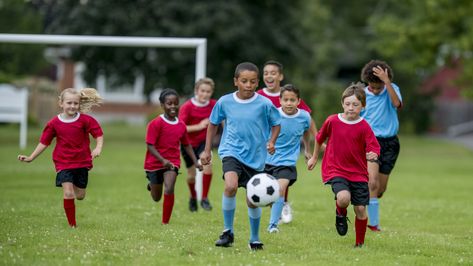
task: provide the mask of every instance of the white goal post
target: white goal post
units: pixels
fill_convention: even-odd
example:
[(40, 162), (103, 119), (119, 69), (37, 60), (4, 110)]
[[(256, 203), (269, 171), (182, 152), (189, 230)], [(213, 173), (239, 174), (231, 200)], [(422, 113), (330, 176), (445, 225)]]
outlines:
[(95, 46), (137, 47), (149, 47), (172, 48), (196, 48), (196, 59), (195, 80), (205, 77), (206, 73), (207, 41), (205, 38), (183, 38), (161, 37), (138, 37), (116, 36), (101, 36), (79, 35), (52, 35), (30, 34), (0, 34), (0, 43), (46, 44), (57, 45), (72, 45)]

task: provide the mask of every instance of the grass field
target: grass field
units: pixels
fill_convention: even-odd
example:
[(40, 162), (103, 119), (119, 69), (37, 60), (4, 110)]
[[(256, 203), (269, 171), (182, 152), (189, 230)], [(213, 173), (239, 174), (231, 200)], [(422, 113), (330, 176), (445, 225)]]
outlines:
[[(105, 125), (105, 147), (101, 157), (95, 161), (95, 167), (90, 173), (86, 200), (76, 203), (78, 228), (68, 228), (62, 205), (62, 191), (54, 186), (55, 175), (51, 157), (51, 147), (32, 164), (22, 164), (15, 160), (18, 153), (18, 129), (13, 126), (0, 126), (0, 265), (62, 265), (66, 264), (121, 265), (342, 265), (350, 264), (369, 265), (442, 265), (473, 264), (473, 209), (471, 205), (473, 186), (473, 152), (459, 146), (437, 140), (406, 136), (401, 137), (401, 153), (386, 194), (380, 202), (383, 233), (367, 232), (365, 248), (354, 249), (354, 224), (350, 224), (349, 233), (344, 237), (338, 237), (334, 225), (334, 201), (330, 188), (322, 186), (319, 166), (312, 172), (308, 172), (300, 160), (299, 167), (299, 179), (289, 193), (294, 210), (294, 222), (281, 226), (280, 234), (272, 235), (261, 229), (261, 238), (266, 250), (259, 252), (250, 252), (247, 247), (249, 233), (247, 212), (244, 202), (244, 189), (238, 192), (235, 226), (235, 243), (233, 248), (218, 248), (213, 245), (222, 229), (221, 196), (223, 185), (220, 161), (215, 157), (215, 177), (212, 183), (210, 198), (215, 210), (211, 212), (190, 213), (187, 208), (188, 192), (185, 182), (185, 171), (179, 176), (176, 186), (176, 200), (170, 226), (160, 225), (162, 202), (154, 204), (145, 188), (146, 183), (142, 169), (145, 147), (143, 139), (145, 127), (129, 127), (122, 125)], [(29, 130), (27, 155), (33, 150), (39, 137), (40, 129)], [(263, 210), (262, 229), (266, 227), (269, 216), (269, 207)], [(350, 219), (354, 222), (353, 211), (349, 210)]]

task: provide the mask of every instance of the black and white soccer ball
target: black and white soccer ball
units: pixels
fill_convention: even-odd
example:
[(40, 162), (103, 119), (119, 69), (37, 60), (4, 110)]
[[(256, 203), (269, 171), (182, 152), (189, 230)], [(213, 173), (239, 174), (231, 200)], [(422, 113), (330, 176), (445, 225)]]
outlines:
[(272, 176), (265, 173), (255, 175), (251, 178), (247, 184), (247, 197), (250, 202), (254, 205), (260, 207), (268, 206), (274, 202), (278, 199), (280, 194), (279, 192), (280, 188), (279, 184), (276, 179)]

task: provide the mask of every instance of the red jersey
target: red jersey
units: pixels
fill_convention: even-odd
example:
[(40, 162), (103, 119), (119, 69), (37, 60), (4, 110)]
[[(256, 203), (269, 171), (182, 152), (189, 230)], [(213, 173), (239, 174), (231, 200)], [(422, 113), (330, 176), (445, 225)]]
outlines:
[(102, 136), (103, 132), (98, 122), (92, 117), (86, 114), (78, 113), (75, 118), (68, 120), (63, 119), (59, 115), (50, 120), (45, 127), (40, 138), (40, 143), (49, 146), (54, 138), (56, 137), (56, 145), (52, 155), (56, 170), (58, 172), (65, 169), (86, 168), (90, 169), (93, 167), (90, 146), (89, 134), (96, 138)]
[[(179, 118), (184, 124), (188, 126), (193, 125), (200, 123), (203, 119), (208, 119), (217, 100), (211, 99), (206, 104), (202, 104), (193, 98), (191, 99), (187, 101), (180, 107), (179, 114)], [(205, 142), (206, 138), (207, 128), (202, 130), (188, 133), (189, 142), (193, 148), (197, 147), (203, 142)]]
[(366, 153), (370, 152), (374, 152), (379, 155), (380, 153), (380, 147), (374, 134), (368, 123), (361, 117), (355, 121), (349, 121), (343, 118), (341, 114), (329, 116), (320, 129), (316, 137), (317, 143), (322, 144), (328, 138), (323, 160), (322, 163), (322, 178), (324, 183), (335, 177), (341, 177), (353, 182), (368, 182), (368, 177)]
[[(258, 90), (257, 93), (269, 99), (273, 104), (275, 106), (278, 108), (281, 107), (280, 100), (280, 93), (272, 93), (270, 92), (265, 88)], [(312, 112), (311, 108), (301, 99), (301, 100), (298, 106), (297, 107), (310, 113)]]
[[(168, 160), (177, 167), (180, 168), (180, 144), (187, 145), (189, 144), (187, 134), (186, 125), (178, 119), (171, 121), (165, 118), (164, 115), (160, 115), (151, 121), (147, 126), (146, 139), (146, 143), (153, 145), (163, 158)], [(164, 168), (163, 164), (153, 155), (147, 149), (144, 165), (144, 169), (147, 171), (155, 171)]]

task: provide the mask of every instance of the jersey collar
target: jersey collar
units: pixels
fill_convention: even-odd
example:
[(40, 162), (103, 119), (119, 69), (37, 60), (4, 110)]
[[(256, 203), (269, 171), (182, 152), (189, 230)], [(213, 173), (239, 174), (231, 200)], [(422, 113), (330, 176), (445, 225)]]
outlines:
[(342, 117), (342, 113), (339, 113), (338, 116), (339, 120), (346, 124), (356, 124), (362, 121), (363, 119), (360, 115), (359, 119), (353, 121), (347, 120)]
[(275, 92), (277, 93), (271, 92), (265, 87), (264, 89), (263, 87), (263, 92), (267, 95), (273, 97), (278, 97), (280, 96), (280, 92)]
[(174, 121), (169, 120), (163, 115), (165, 114), (161, 114), (160, 116), (163, 120), (164, 121), (169, 124), (174, 125), (178, 124), (179, 120), (176, 116), (176, 120)]
[(57, 116), (60, 121), (64, 123), (70, 123), (74, 122), (78, 120), (81, 114), (78, 112), (76, 116), (74, 118), (70, 119), (68, 119), (62, 118), (60, 114), (57, 115), (59, 116)]
[(255, 92), (253, 96), (253, 97), (250, 98), (245, 100), (238, 98), (237, 93), (238, 92), (234, 92), (233, 95), (234, 100), (239, 103), (245, 104), (253, 102), (258, 96), (259, 95)]
[(210, 101), (206, 101), (205, 103), (201, 103), (194, 98), (196, 97), (191, 98), (191, 100), (192, 104), (198, 107), (204, 107), (209, 105)]
[(284, 112), (282, 109), (282, 107), (280, 107), (278, 108), (280, 115), (281, 113), (281, 116), (288, 118), (294, 118), (300, 115), (300, 109), (297, 109), (297, 112), (295, 114), (289, 115), (285, 113)]

